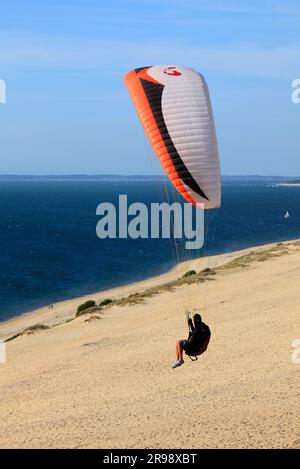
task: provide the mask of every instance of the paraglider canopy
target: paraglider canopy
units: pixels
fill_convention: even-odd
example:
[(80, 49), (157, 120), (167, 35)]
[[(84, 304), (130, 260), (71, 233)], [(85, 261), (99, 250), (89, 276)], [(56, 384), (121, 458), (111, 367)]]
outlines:
[(202, 75), (190, 68), (176, 65), (160, 65), (138, 68), (129, 72), (125, 77), (125, 82), (147, 136), (162, 166), (175, 188), (186, 200), (194, 205), (203, 204), (205, 209), (216, 208), (220, 207), (220, 170), (216, 135), (213, 114), (208, 90), (205, 80)]

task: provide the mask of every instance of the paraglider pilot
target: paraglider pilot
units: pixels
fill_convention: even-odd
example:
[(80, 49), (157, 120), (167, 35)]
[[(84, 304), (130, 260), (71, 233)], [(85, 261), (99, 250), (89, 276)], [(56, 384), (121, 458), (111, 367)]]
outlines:
[(192, 320), (188, 311), (186, 314), (189, 330), (189, 334), (188, 339), (181, 340), (177, 340), (176, 345), (176, 362), (172, 366), (173, 369), (179, 367), (184, 363), (183, 356), (183, 351), (189, 356), (195, 356), (199, 355), (205, 351), (209, 342), (211, 333), (209, 328), (204, 322), (203, 324), (201, 316), (199, 313), (195, 313)]

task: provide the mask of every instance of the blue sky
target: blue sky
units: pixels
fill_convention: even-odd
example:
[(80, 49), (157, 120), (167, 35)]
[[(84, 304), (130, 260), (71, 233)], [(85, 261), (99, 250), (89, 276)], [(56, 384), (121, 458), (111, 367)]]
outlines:
[(160, 170), (154, 161), (123, 83), (123, 76), (129, 70), (138, 66), (161, 64), (179, 64), (193, 67), (205, 76), (210, 89), (215, 114), (223, 174), (300, 175), (299, 138), (300, 106), (291, 103), (291, 80), (300, 77), (300, 1), (186, 0), (111, 0), (105, 2), (101, 0), (1, 0), (0, 58), (0, 78), (7, 82), (7, 103), (0, 106), (0, 174), (151, 174)]

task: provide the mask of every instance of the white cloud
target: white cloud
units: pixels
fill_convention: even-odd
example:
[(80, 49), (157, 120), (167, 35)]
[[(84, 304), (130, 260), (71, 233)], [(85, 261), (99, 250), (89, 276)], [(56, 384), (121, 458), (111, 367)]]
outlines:
[[(173, 8), (192, 9), (196, 11), (235, 14), (258, 14), (265, 15), (263, 14), (276, 15), (300, 15), (300, 8), (298, 0), (287, 0), (283, 3), (282, 0), (243, 0), (243, 2), (240, 0), (176, 0), (151, 0), (151, 4), (163, 5), (168, 7), (169, 6)], [(140, 2), (134, 1), (132, 2), (137, 4)]]
[(189, 65), (201, 70), (240, 76), (261, 77), (267, 77), (281, 79), (290, 79), (298, 75), (300, 59), (300, 46), (272, 47), (261, 47), (257, 44), (233, 45), (228, 45), (220, 47), (202, 47), (180, 43), (163, 41), (133, 42), (127, 41), (83, 40), (61, 37), (42, 37), (36, 38), (20, 33), (16, 34), (0, 35), (0, 65), (5, 66), (37, 68), (49, 68), (82, 70), (93, 69), (103, 73), (118, 73), (136, 66), (149, 65), (159, 63), (179, 63)]

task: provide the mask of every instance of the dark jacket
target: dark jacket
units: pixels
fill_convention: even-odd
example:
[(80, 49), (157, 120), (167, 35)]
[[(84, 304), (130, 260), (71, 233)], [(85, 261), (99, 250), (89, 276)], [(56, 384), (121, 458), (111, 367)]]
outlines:
[(195, 327), (191, 318), (190, 317), (188, 321), (189, 331), (189, 335), (188, 339), (189, 343), (188, 345), (188, 349), (191, 354), (193, 353), (197, 353), (200, 349), (210, 334), (210, 330), (208, 326), (204, 323), (202, 322)]

